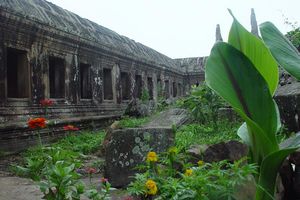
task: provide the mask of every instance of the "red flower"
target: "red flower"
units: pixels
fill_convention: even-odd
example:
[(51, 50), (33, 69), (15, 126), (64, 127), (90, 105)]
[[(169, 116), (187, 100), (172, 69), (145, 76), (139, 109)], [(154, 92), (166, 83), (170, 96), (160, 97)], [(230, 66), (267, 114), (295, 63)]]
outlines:
[(53, 105), (54, 103), (54, 101), (50, 99), (44, 99), (40, 100), (40, 102), (41, 106), (47, 107)]
[(108, 181), (108, 179), (107, 179), (103, 177), (102, 177), (100, 181), (102, 184), (106, 184)]
[(86, 170), (87, 173), (90, 174), (95, 174), (96, 173), (96, 169), (91, 167), (88, 167)]
[(34, 119), (30, 119), (28, 122), (28, 124), (29, 128), (33, 129), (40, 128), (45, 128), (46, 126), (46, 119), (44, 118), (32, 118)]
[(79, 128), (72, 125), (67, 125), (62, 128), (66, 131), (78, 131), (79, 129)]

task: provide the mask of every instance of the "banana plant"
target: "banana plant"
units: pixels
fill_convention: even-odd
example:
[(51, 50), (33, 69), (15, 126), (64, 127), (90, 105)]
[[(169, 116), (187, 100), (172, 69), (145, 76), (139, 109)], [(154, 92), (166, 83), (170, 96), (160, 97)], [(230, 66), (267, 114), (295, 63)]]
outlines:
[(258, 174), (255, 178), (257, 183), (256, 200), (265, 200), (274, 199), (276, 182), (279, 168), (286, 157), (300, 147), (300, 136), (295, 137), (294, 142), (281, 148), (277, 141), (276, 135), (281, 126), (279, 113), (276, 102), (274, 101), (273, 96), (277, 88), (279, 76), (278, 71), (278, 65), (269, 49), (261, 39), (247, 31), (238, 21), (229, 10), (230, 13), (233, 17), (233, 21), (229, 35), (228, 43), (222, 42), (216, 43), (212, 49), (207, 61), (205, 69), (205, 79), (209, 87), (226, 100), (243, 119), (246, 122), (238, 129), (238, 134), (243, 141), (249, 146), (250, 154), (250, 162), (255, 163), (259, 166)]

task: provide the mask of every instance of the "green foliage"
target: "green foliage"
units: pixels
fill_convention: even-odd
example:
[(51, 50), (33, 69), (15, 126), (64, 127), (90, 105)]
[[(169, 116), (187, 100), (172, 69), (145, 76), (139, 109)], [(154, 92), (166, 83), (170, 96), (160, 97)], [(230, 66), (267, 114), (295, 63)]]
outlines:
[(100, 144), (102, 143), (104, 136), (104, 132), (100, 132), (96, 134), (89, 133), (85, 133), (76, 135), (71, 135), (53, 144), (49, 147), (36, 147), (29, 149), (23, 154), (24, 162), (23, 166), (12, 166), (11, 168), (13, 172), (20, 176), (28, 177), (32, 179), (37, 181), (44, 177), (45, 177), (45, 170), (46, 166), (53, 165), (59, 161), (64, 161), (65, 164), (75, 164), (76, 169), (82, 165), (81, 161), (84, 154), (90, 153), (100, 148)]
[(81, 167), (81, 161), (79, 160), (80, 154), (69, 150), (65, 150), (61, 148), (57, 147), (43, 147), (42, 149), (38, 148), (35, 148), (30, 150), (23, 155), (25, 155), (24, 160), (24, 166), (12, 166), (12, 171), (18, 175), (21, 176), (28, 177), (35, 181), (38, 181), (45, 177), (47, 173), (46, 169), (48, 165), (49, 166), (53, 165), (57, 162), (60, 161), (64, 161), (65, 164), (73, 164), (77, 167)]
[(271, 22), (266, 22), (262, 24), (261, 23), (260, 28), (262, 37), (267, 46), (269, 47), (272, 53), (272, 54), (277, 61), (280, 66), (282, 67), (293, 76), (299, 80), (300, 80), (300, 64), (299, 66), (300, 59), (300, 55), (298, 51), (294, 46)]
[(39, 182), (40, 190), (42, 191), (44, 195), (43, 199), (52, 200), (63, 200), (68, 199), (79, 200), (80, 198), (80, 194), (84, 194), (84, 187), (83, 183), (78, 180), (79, 179), (79, 175), (75, 172), (75, 164), (70, 164), (63, 161), (58, 161), (53, 165), (48, 165), (46, 171), (46, 180), (44, 181)]
[(86, 132), (81, 134), (71, 135), (59, 141), (58, 143), (54, 144), (55, 147), (59, 147), (70, 150), (75, 152), (79, 152), (85, 154), (91, 153), (99, 149), (99, 147), (101, 144), (105, 136), (104, 130), (100, 132), (96, 133), (90, 133)]
[[(215, 44), (207, 61), (205, 69), (206, 81), (209, 86), (228, 102), (246, 122), (238, 129), (238, 134), (245, 143), (249, 145), (251, 155), (251, 161), (259, 165), (259, 173), (256, 179), (259, 185), (257, 188), (256, 199), (261, 200), (271, 199), (275, 192), (275, 187), (278, 169), (287, 155), (295, 150), (299, 147), (300, 140), (296, 137), (294, 143), (284, 149), (279, 149), (276, 135), (281, 125), (277, 106), (272, 96), (275, 92), (278, 81), (278, 69), (275, 61), (272, 57), (269, 51), (260, 40), (249, 32), (233, 17), (234, 19), (230, 33), (228, 43), (220, 42)], [(289, 64), (290, 72), (300, 73), (296, 67), (296, 63), (299, 59), (287, 39), (282, 36), (271, 23), (264, 23), (261, 27), (261, 31), (264, 41), (270, 49), (272, 54), (281, 65)]]
[[(173, 147), (167, 152), (160, 156), (160, 160), (158, 162), (152, 163), (147, 162), (146, 169), (146, 173), (135, 174), (135, 180), (129, 185), (128, 190), (129, 194), (139, 197), (141, 199), (147, 199), (147, 197), (151, 197), (156, 200), (183, 199), (189, 200), (200, 199), (198, 200), (212, 199), (216, 200), (235, 199), (236, 188), (251, 178), (251, 174), (255, 174), (257, 168), (252, 164), (245, 164), (243, 159), (232, 164), (226, 161), (211, 164), (207, 163), (200, 166), (194, 166), (189, 163), (184, 165), (186, 156), (181, 154)], [(156, 183), (158, 190), (157, 194), (154, 196), (147, 194), (147, 190), (145, 182), (150, 179)], [(188, 168), (190, 170), (190, 174), (185, 173)]]
[(135, 128), (140, 126), (148, 122), (149, 121), (149, 117), (136, 118), (127, 116), (126, 116), (122, 117), (122, 118), (119, 123), (120, 128)]
[(297, 49), (300, 50), (300, 27), (296, 28), (288, 32), (287, 32), (286, 36)]
[(185, 125), (180, 128), (176, 133), (176, 140), (175, 138), (176, 147), (181, 150), (186, 150), (193, 144), (214, 144), (223, 141), (233, 140), (237, 140), (239, 139), (237, 135), (236, 136), (236, 132), (239, 126), (239, 122), (232, 123), (224, 121), (220, 122), (218, 122), (219, 126), (218, 131), (214, 130), (213, 127), (207, 125), (193, 124)]
[(189, 110), (192, 116), (195, 121), (204, 124), (213, 123), (216, 129), (217, 124), (216, 124), (218, 116), (218, 109), (224, 106), (224, 101), (217, 95), (204, 83), (204, 84), (197, 87), (192, 87), (191, 92), (191, 94), (187, 97), (183, 99), (178, 100), (177, 103), (178, 106), (186, 109)]
[(141, 100), (143, 103), (147, 103), (149, 101), (150, 97), (149, 91), (147, 89), (143, 89), (142, 92), (141, 96)]

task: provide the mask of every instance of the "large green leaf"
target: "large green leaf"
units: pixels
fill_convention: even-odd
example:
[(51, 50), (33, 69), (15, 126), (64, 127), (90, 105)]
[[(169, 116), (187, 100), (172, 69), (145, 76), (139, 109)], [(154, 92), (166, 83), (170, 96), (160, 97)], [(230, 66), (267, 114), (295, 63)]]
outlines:
[(272, 54), (280, 65), (281, 66), (292, 75), (298, 79), (299, 81), (300, 79), (300, 55), (298, 51), (288, 39), (270, 22), (266, 22), (260, 25), (260, 31), (263, 39), (265, 43), (269, 48), (272, 53)]
[(236, 19), (232, 14), (234, 19), (231, 28), (229, 35), (228, 42), (230, 44), (242, 52), (250, 59), (253, 64), (265, 79), (269, 87), (270, 91), (272, 95), (274, 94), (278, 85), (279, 78), (278, 71), (278, 66), (270, 51), (260, 39), (246, 30)]
[(228, 101), (235, 110), (248, 122), (252, 121), (263, 130), (261, 134), (265, 134), (269, 141), (264, 142), (270, 142), (276, 151), (277, 145), (275, 135), (278, 125), (278, 117), (276, 109), (276, 105), (272, 98), (267, 84), (265, 80), (245, 55), (230, 45), (223, 42), (219, 42), (214, 45), (206, 64), (205, 71), (206, 81), (208, 85), (227, 101)]
[(269, 200), (274, 199), (270, 197), (274, 195), (275, 191), (276, 179), (278, 174), (278, 170), (279, 170), (282, 163), (286, 157), (297, 149), (295, 146), (294, 148), (282, 149), (272, 153), (270, 155), (266, 156), (264, 160), (263, 160), (260, 168), (260, 172), (258, 184), (259, 186), (257, 189), (256, 196), (256, 200)]

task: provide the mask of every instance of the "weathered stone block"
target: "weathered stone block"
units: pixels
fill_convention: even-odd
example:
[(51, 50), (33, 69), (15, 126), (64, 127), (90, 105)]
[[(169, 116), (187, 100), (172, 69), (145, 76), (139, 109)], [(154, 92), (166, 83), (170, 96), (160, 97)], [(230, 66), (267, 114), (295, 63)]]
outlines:
[(209, 146), (206, 150), (203, 155), (203, 160), (206, 162), (218, 162), (222, 160), (227, 160), (233, 162), (242, 158), (248, 154), (248, 146), (235, 140), (227, 142), (223, 142)]
[(300, 109), (300, 84), (299, 82), (295, 82), (290, 84), (289, 84), (279, 87), (276, 93), (275, 98), (277, 104), (280, 112), (281, 119), (284, 124), (288, 129), (289, 131), (293, 131), (295, 132), (299, 131)]
[(107, 144), (106, 149), (106, 153), (105, 157), (106, 163), (105, 175), (109, 180), (113, 187), (121, 187), (125, 186), (130, 183), (134, 175), (138, 171), (134, 168), (136, 167), (145, 161), (147, 153), (150, 151), (154, 151), (160, 153), (166, 151), (169, 147), (173, 145), (175, 135), (171, 128), (133, 128), (129, 129), (122, 129), (116, 130), (112, 132), (110, 140)]

